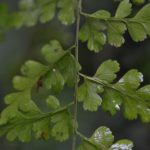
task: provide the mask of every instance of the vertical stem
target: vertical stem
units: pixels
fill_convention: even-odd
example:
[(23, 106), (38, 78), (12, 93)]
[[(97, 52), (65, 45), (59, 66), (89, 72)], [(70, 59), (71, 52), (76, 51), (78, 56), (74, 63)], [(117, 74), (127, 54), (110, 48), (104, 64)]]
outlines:
[[(78, 65), (76, 62), (76, 74), (75, 85), (74, 100), (74, 130), (73, 137), (72, 150), (75, 150), (76, 148), (76, 139), (77, 123), (77, 96), (78, 86), (79, 74), (78, 69)], [(81, 6), (82, 0), (77, 0), (76, 13), (77, 20), (76, 23), (76, 32), (75, 47), (76, 45), (75, 52), (75, 57), (77, 63), (79, 60), (79, 38), (78, 40), (79, 35), (80, 19)]]

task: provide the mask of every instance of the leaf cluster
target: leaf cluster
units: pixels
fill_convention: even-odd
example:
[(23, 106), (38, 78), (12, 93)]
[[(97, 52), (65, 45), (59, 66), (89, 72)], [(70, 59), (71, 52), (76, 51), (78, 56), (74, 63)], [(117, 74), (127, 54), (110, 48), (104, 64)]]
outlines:
[(131, 120), (136, 119), (139, 115), (143, 122), (150, 122), (150, 105), (149, 101), (150, 97), (149, 93), (150, 91), (150, 85), (145, 85), (144, 87), (140, 87), (141, 82), (143, 82), (143, 77), (142, 73), (138, 72), (138, 70), (134, 69), (129, 70), (123, 77), (116, 82), (112, 82), (116, 79), (117, 75), (115, 74), (118, 72), (120, 68), (118, 62), (116, 61), (110, 60), (106, 60), (108, 61), (103, 62), (97, 70), (94, 76), (93, 77), (89, 77), (82, 74), (81, 75), (85, 79), (83, 84), (79, 87), (78, 92), (78, 98), (79, 102), (83, 102), (83, 108), (86, 110), (93, 111), (97, 111), (98, 107), (101, 105), (104, 110), (110, 112), (113, 116), (122, 106), (123, 108), (123, 113), (126, 118)]
[(133, 16), (132, 14), (131, 16), (132, 9), (132, 5), (130, 1), (128, 0), (124, 0), (122, 1), (121, 1), (116, 11), (115, 16), (111, 16), (110, 12), (109, 12), (105, 10), (99, 10), (91, 14), (83, 13), (82, 11), (82, 15), (86, 17), (86, 21), (84, 25), (81, 27), (80, 34), (80, 40), (84, 42), (87, 41), (88, 43), (87, 45), (89, 50), (93, 51), (98, 52), (103, 49), (103, 47), (106, 43), (107, 42), (111, 45), (116, 47), (120, 47), (125, 41), (124, 35), (127, 29), (133, 41), (138, 42), (145, 40), (150, 34), (150, 4), (146, 5)]

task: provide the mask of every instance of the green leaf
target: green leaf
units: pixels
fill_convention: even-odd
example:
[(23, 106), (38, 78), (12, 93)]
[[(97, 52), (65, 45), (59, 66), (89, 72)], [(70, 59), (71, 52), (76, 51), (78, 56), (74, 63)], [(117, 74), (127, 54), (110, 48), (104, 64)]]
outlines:
[(116, 143), (111, 146), (110, 150), (132, 150), (133, 146), (133, 142), (129, 140), (120, 140), (116, 142)]
[(129, 71), (117, 82), (115, 86), (118, 88), (118, 87), (124, 90), (124, 89), (128, 90), (132, 89), (133, 90), (137, 89), (140, 85), (141, 82), (143, 82), (143, 77), (142, 73), (137, 71), (136, 69), (133, 69)]
[(30, 60), (26, 62), (25, 63), (21, 68), (21, 73), (26, 76), (32, 78), (40, 77), (42, 75), (46, 72), (48, 68), (44, 65), (40, 63), (35, 61)]
[(100, 147), (103, 145), (108, 148), (113, 142), (114, 140), (114, 135), (113, 137), (112, 133), (109, 128), (105, 127), (99, 127), (99, 128), (95, 130), (95, 131), (90, 139), (94, 144), (99, 146)]
[(46, 61), (51, 64), (55, 64), (65, 53), (65, 52), (59, 42), (55, 40), (51, 41), (50, 42), (50, 43), (46, 45), (42, 48), (42, 53)]
[(126, 29), (126, 25), (123, 23), (118, 21), (118, 22), (113, 21), (109, 21), (108, 24), (107, 34), (108, 38), (108, 43), (113, 46), (118, 47), (120, 47), (125, 41), (124, 37), (123, 36), (124, 32), (125, 34)]
[(48, 73), (44, 76), (43, 81), (44, 86), (48, 89), (50, 89), (56, 93), (59, 93), (63, 88), (65, 83), (64, 79), (62, 75), (59, 71), (60, 70), (58, 70), (54, 68), (53, 67), (52, 71), (50, 71), (52, 70), (48, 71)]
[(124, 18), (130, 15), (132, 8), (131, 10), (132, 6), (132, 5), (129, 0), (124, 0), (121, 2), (120, 3), (117, 9), (115, 16), (117, 18)]
[(78, 100), (79, 102), (83, 102), (83, 108), (86, 110), (93, 111), (97, 111), (98, 107), (100, 106), (102, 101), (101, 97), (97, 94), (97, 86), (94, 84), (86, 80), (85, 80), (83, 84), (79, 87), (78, 92)]
[(62, 142), (68, 139), (70, 134), (72, 131), (72, 121), (68, 112), (66, 111), (63, 112), (55, 114), (57, 115), (52, 116), (51, 120), (54, 125), (52, 129), (51, 134), (55, 139), (61, 142)]
[(32, 9), (34, 5), (34, 0), (21, 0), (19, 3), (19, 7), (22, 9), (26, 10), (27, 9)]
[(102, 107), (105, 111), (109, 111), (111, 114), (112, 115), (116, 114), (117, 111), (120, 110), (120, 106), (122, 103), (122, 97), (120, 93), (111, 89), (105, 89), (105, 91), (103, 95), (102, 96)]
[(48, 96), (48, 98), (46, 100), (47, 105), (51, 108), (54, 109), (58, 109), (60, 106), (60, 102), (59, 101), (56, 97), (52, 96)]
[(20, 141), (23, 142), (27, 142), (31, 141), (32, 127), (32, 125), (30, 124), (26, 126), (25, 125), (22, 131), (22, 127), (20, 127), (20, 131), (18, 133), (20, 134), (18, 136)]
[(74, 0), (59, 0), (57, 5), (58, 7), (59, 8), (60, 8), (58, 15), (59, 20), (65, 25), (69, 25), (75, 22), (75, 7), (76, 1)]
[(33, 124), (33, 131), (36, 139), (41, 139), (48, 140), (51, 135), (51, 126), (50, 117), (48, 118), (44, 118), (46, 119), (40, 120), (38, 121)]
[(78, 150), (99, 150), (95, 145), (87, 141), (85, 141), (83, 140), (81, 144), (77, 149)]
[(138, 115), (140, 116), (142, 121), (145, 122), (150, 122), (150, 111), (149, 106), (146, 102), (142, 101), (142, 98), (140, 102), (140, 98), (138, 101), (135, 99), (130, 99), (132, 98), (128, 99), (130, 98), (125, 98), (124, 101), (124, 113), (125, 117), (126, 117), (130, 120), (136, 119), (138, 116)]
[(129, 22), (127, 23), (128, 31), (132, 39), (136, 42), (142, 41), (146, 39), (147, 38), (147, 34), (145, 28), (143, 24), (134, 22)]
[(52, 1), (48, 4), (43, 6), (42, 10), (41, 8), (40, 17), (40, 21), (43, 23), (45, 23), (51, 20), (52, 20), (55, 15), (56, 3), (56, 1)]
[(133, 19), (137, 20), (138, 21), (142, 22), (142, 23), (144, 26), (146, 30), (148, 35), (150, 35), (150, 4), (148, 4), (144, 6), (136, 15)]
[(111, 82), (116, 78), (116, 74), (120, 69), (119, 65), (117, 61), (110, 60), (106, 60), (108, 61), (103, 62), (97, 70), (95, 76), (96, 77), (100, 79), (101, 80), (108, 81), (106, 82)]
[(138, 116), (137, 103), (134, 99), (129, 99), (129, 97), (125, 97), (127, 98), (124, 98), (124, 104), (123, 102), (124, 108), (124, 113), (125, 117), (129, 119), (130, 120), (137, 119)]
[(104, 25), (97, 21), (96, 20), (88, 19), (86, 22), (81, 28), (79, 35), (80, 40), (84, 42), (87, 41), (88, 41), (88, 46), (89, 50), (96, 52), (98, 52), (102, 50), (103, 46), (106, 42), (106, 37), (104, 33), (99, 31), (104, 30)]
[(12, 129), (7, 133), (6, 137), (8, 141), (13, 141), (17, 138), (19, 130), (18, 127), (16, 127)]
[(150, 100), (150, 85), (147, 85), (143, 87), (139, 89), (138, 88), (137, 94), (145, 100), (148, 101)]
[(91, 51), (100, 52), (98, 51), (102, 50), (103, 46), (106, 42), (106, 37), (104, 33), (100, 32), (101, 33), (94, 32), (93, 33), (90, 37), (88, 41), (88, 47)]
[(65, 81), (68, 85), (68, 86), (73, 87), (75, 83), (76, 73), (76, 62), (78, 67), (77, 70), (80, 71), (81, 69), (81, 67), (79, 63), (77, 62), (76, 61), (73, 55), (69, 53), (63, 57), (60, 62), (58, 62), (56, 67), (58, 68), (62, 75)]
[(98, 11), (97, 11), (90, 15), (92, 17), (99, 19), (107, 19), (111, 17), (111, 16), (110, 12), (109, 12), (105, 10), (100, 10)]
[(35, 81), (31, 79), (26, 77), (20, 76), (15, 76), (13, 79), (13, 84), (14, 88), (18, 90), (22, 90), (31, 89), (33, 86), (34, 82)]
[(26, 100), (24, 99), (29, 100), (30, 99), (30, 95), (28, 91), (23, 91), (19, 92), (11, 93), (5, 96), (4, 100), (6, 104), (11, 104), (17, 102), (15, 101), (20, 101), (21, 99)]

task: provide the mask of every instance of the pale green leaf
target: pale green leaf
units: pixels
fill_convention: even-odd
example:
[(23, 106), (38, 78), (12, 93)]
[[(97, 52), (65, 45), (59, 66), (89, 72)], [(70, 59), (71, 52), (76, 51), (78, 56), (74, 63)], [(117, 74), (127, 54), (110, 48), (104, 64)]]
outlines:
[(109, 21), (108, 24), (107, 34), (108, 38), (108, 43), (113, 46), (118, 47), (120, 47), (125, 41), (124, 37), (123, 36), (124, 32), (125, 34), (126, 29), (126, 25), (123, 23), (118, 21), (118, 22), (113, 21)]
[(122, 103), (122, 97), (120, 93), (111, 89), (105, 89), (105, 91), (103, 95), (102, 96), (102, 107), (105, 111), (109, 111), (111, 114), (112, 115), (116, 114), (116, 112), (120, 110), (120, 107)]
[(50, 43), (46, 45), (42, 48), (42, 53), (45, 58), (46, 61), (51, 64), (55, 64), (65, 53), (65, 52), (59, 42), (55, 40), (51, 41), (50, 42)]
[(88, 47), (91, 51), (98, 52), (101, 50), (102, 50), (103, 46), (106, 42), (106, 38), (105, 34), (101, 32), (97, 33), (98, 32), (92, 32), (94, 33), (90, 35), (92, 36), (89, 37), (88, 43)]
[(150, 101), (150, 85), (147, 85), (143, 87), (139, 89), (138, 88), (137, 94), (145, 100), (148, 101)]
[(57, 66), (57, 67), (61, 73), (64, 79), (68, 86), (72, 86), (70, 87), (74, 86), (75, 82), (76, 74), (76, 62), (77, 64), (77, 69), (78, 71), (81, 70), (81, 67), (79, 63), (77, 62), (76, 61), (73, 55), (69, 53), (63, 57), (60, 62), (58, 62), (56, 66)]
[(40, 20), (42, 23), (46, 23), (48, 21), (52, 20), (55, 14), (56, 5), (56, 1), (53, 1), (48, 4), (42, 7), (44, 8), (41, 9), (40, 16)]
[(142, 41), (146, 39), (147, 38), (147, 34), (145, 28), (143, 24), (134, 22), (128, 22), (127, 25), (128, 31), (132, 39), (136, 42)]
[(150, 35), (150, 4), (148, 4), (144, 6), (136, 15), (133, 19), (135, 19), (135, 21), (139, 22), (143, 23), (142, 24), (145, 28), (147, 34)]
[(43, 81), (44, 86), (48, 89), (50, 89), (56, 93), (59, 93), (63, 88), (65, 83), (64, 79), (62, 75), (59, 71), (60, 70), (58, 70), (54, 68), (51, 70), (44, 76)]
[(97, 147), (93, 144), (87, 141), (82, 141), (81, 145), (76, 149), (79, 150), (99, 150), (98, 147)]
[(49, 139), (50, 135), (51, 137), (51, 126), (50, 117), (48, 118), (44, 118), (46, 119), (40, 120), (38, 121), (33, 124), (33, 131), (36, 139), (42, 139), (46, 140)]
[(61, 142), (66, 140), (68, 139), (70, 134), (72, 131), (72, 119), (70, 117), (69, 113), (66, 111), (63, 112), (55, 114), (57, 115), (52, 116), (51, 120), (54, 125), (51, 132), (52, 136), (57, 140)]
[(48, 69), (47, 66), (44, 65), (40, 63), (35, 61), (30, 60), (26, 62), (25, 63), (21, 68), (21, 72), (22, 74), (31, 78), (34, 78), (39, 77), (44, 74), (47, 70)]
[(5, 96), (4, 100), (6, 104), (11, 104), (16, 102), (17, 101), (21, 101), (21, 98), (23, 100), (27, 100), (27, 102), (30, 98), (29, 92), (27, 91), (22, 91), (24, 92), (19, 92), (11, 93)]
[(88, 45), (89, 50), (96, 52), (97, 52), (101, 51), (103, 47), (106, 42), (106, 37), (104, 33), (100, 31), (104, 30), (105, 27), (104, 24), (101, 23), (95, 20), (89, 19), (88, 19), (85, 24), (81, 27), (79, 35), (80, 40), (84, 42), (86, 41), (88, 42), (87, 46)]
[(108, 147), (112, 144), (114, 140), (114, 135), (113, 137), (112, 133), (109, 128), (105, 127), (99, 127), (99, 128), (95, 130), (95, 131), (90, 139), (94, 144), (99, 146), (100, 148), (103, 144), (103, 146)]
[(120, 3), (117, 9), (115, 16), (117, 18), (124, 18), (130, 15), (132, 8), (131, 10), (132, 6), (132, 5), (129, 0), (124, 0), (121, 2)]
[(133, 90), (137, 89), (140, 85), (141, 82), (143, 82), (143, 77), (142, 73), (137, 71), (136, 69), (133, 69), (129, 71), (117, 82), (115, 86), (120, 88), (124, 90), (124, 89), (128, 90), (132, 89)]
[(116, 142), (116, 143), (111, 146), (110, 150), (132, 150), (133, 146), (133, 142), (129, 140), (120, 140)]
[(48, 106), (49, 107), (53, 109), (56, 109), (60, 107), (60, 103), (58, 99), (56, 97), (52, 96), (48, 96), (46, 100), (46, 102)]
[(137, 119), (138, 115), (137, 103), (134, 99), (130, 99), (127, 97), (125, 98), (124, 99), (123, 105), (124, 107), (124, 113), (125, 117), (129, 119), (130, 120)]
[(96, 85), (90, 82), (85, 80), (83, 84), (79, 87), (78, 92), (78, 100), (79, 102), (83, 102), (83, 108), (86, 110), (93, 111), (97, 111), (98, 107), (100, 106), (102, 101), (101, 97), (97, 94), (97, 89)]
[(90, 15), (92, 17), (99, 19), (107, 19), (111, 17), (111, 16), (110, 12), (109, 12), (105, 10), (100, 10), (98, 11), (97, 11)]
[(18, 90), (22, 90), (31, 89), (33, 87), (34, 81), (35, 80), (26, 77), (20, 76), (15, 76), (13, 79), (13, 87)]
[(24, 126), (23, 130), (22, 127), (20, 127), (20, 131), (18, 133), (18, 137), (21, 142), (27, 142), (31, 141), (32, 131), (32, 124), (28, 124), (30, 125)]
[(60, 8), (58, 15), (59, 20), (64, 24), (67, 25), (71, 24), (75, 22), (75, 5), (76, 3), (75, 2), (77, 1), (73, 0), (59, 0), (58, 5), (57, 3), (58, 7), (59, 8)]
[(101, 80), (108, 81), (106, 82), (111, 82), (116, 78), (116, 74), (119, 70), (120, 69), (119, 65), (117, 61), (110, 60), (106, 60), (108, 61), (103, 62), (97, 70), (95, 76), (96, 77), (100, 79)]

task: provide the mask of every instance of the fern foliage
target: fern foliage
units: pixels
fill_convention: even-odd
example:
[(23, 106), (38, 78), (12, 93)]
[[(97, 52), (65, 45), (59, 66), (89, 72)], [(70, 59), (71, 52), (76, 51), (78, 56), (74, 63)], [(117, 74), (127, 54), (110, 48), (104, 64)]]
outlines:
[[(114, 137), (110, 129), (104, 126), (100, 127), (88, 138), (78, 131), (77, 124), (78, 124), (71, 110), (72, 106), (76, 107), (76, 101), (72, 101), (68, 104), (62, 105), (58, 98), (58, 94), (61, 93), (66, 85), (71, 88), (75, 89), (75, 97), (78, 101), (77, 102), (83, 103), (83, 110), (94, 112), (100, 108), (112, 115), (114, 115), (122, 109), (124, 117), (130, 120), (139, 118), (144, 122), (150, 123), (150, 85), (141, 86), (143, 79), (143, 74), (136, 69), (131, 69), (119, 79), (117, 77), (120, 67), (119, 63), (115, 60), (107, 60), (102, 63), (92, 77), (81, 73), (81, 66), (78, 61), (77, 51), (79, 39), (83, 42), (87, 42), (88, 49), (95, 52), (100, 52), (105, 44), (108, 42), (111, 46), (119, 47), (126, 42), (125, 41), (124, 35), (127, 30), (134, 42), (139, 42), (144, 40), (150, 36), (150, 4), (145, 4), (136, 14), (132, 15), (132, 3), (128, 0), (121, 0), (113, 17), (108, 10), (99, 10), (91, 14), (83, 12), (81, 8), (81, 1), (73, 0), (20, 0), (18, 10), (15, 12), (10, 13), (6, 5), (1, 3), (0, 8), (0, 17), (1, 15), (0, 25), (1, 29), (0, 33), (1, 35), (6, 31), (12, 28), (19, 28), (23, 26), (33, 26), (39, 22), (41, 23), (45, 23), (52, 20), (55, 16), (65, 25), (70, 25), (80, 20), (79, 15), (85, 17), (85, 21), (81, 27), (79, 32), (78, 28), (79, 24), (77, 26), (77, 40), (73, 46), (65, 50), (57, 40), (52, 40), (41, 48), (41, 55), (44, 57), (45, 63), (33, 60), (29, 60), (24, 63), (20, 70), (20, 75), (15, 76), (12, 81), (15, 91), (7, 95), (4, 99), (6, 106), (0, 113), (0, 136), (6, 136), (7, 139), (11, 141), (18, 140), (24, 142), (30, 142), (33, 138), (47, 140), (52, 138), (58, 141), (62, 142), (70, 138), (73, 134), (80, 136), (81, 142), (77, 149), (78, 150), (131, 150), (133, 147), (133, 142), (129, 140), (124, 139), (114, 142)], [(46, 97), (44, 102), (46, 103), (49, 111), (44, 112), (38, 104), (37, 105), (32, 95), (32, 91), (37, 91), (41, 88), (48, 90), (50, 94)], [(82, 77), (83, 81), (79, 87), (77, 85)], [(75, 50), (75, 57), (72, 52)], [(138, 3), (134, 0), (133, 3)]]

